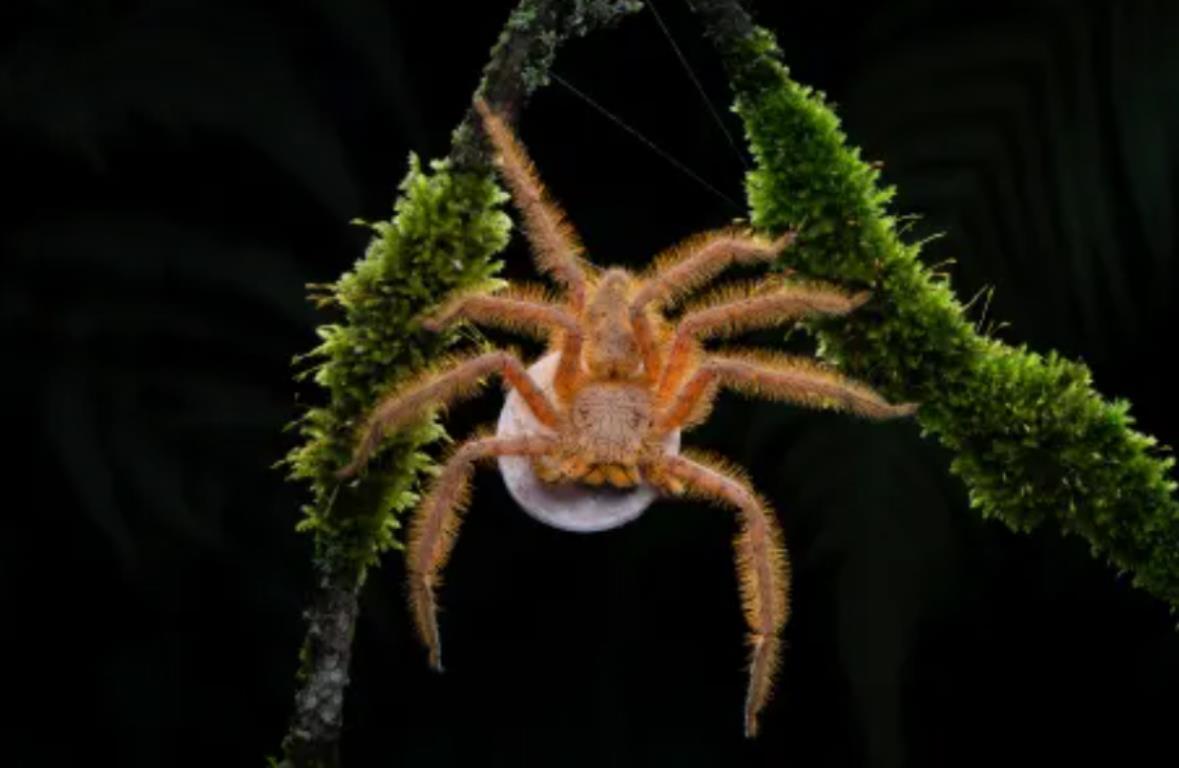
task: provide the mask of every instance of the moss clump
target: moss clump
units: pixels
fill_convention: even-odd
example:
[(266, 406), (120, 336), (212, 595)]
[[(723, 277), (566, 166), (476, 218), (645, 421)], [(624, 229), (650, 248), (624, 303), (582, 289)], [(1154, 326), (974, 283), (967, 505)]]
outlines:
[(848, 322), (818, 325), (822, 353), (852, 375), (872, 382), (893, 400), (920, 400), (919, 423), (956, 454), (951, 469), (966, 482), (973, 507), (1019, 531), (1050, 521), (1089, 540), (1093, 554), (1105, 558), (1118, 569), (1133, 572), (1133, 583), (1179, 607), (1179, 510), (1170, 473), (1175, 460), (1162, 454), (1154, 439), (1134, 430), (1126, 401), (1106, 401), (1093, 390), (1089, 370), (1082, 364), (1009, 346), (976, 332), (948, 285), (919, 260), (919, 245), (902, 243), (894, 219), (885, 212), (893, 191), (880, 185), (878, 172), (847, 145), (837, 118), (821, 94), (791, 80), (770, 33), (759, 29), (721, 41), (756, 164), (746, 182), (754, 225), (775, 232), (794, 227), (799, 233), (797, 245), (785, 254), (792, 266), (817, 277), (871, 286), (875, 301)]
[(285, 458), (292, 478), (309, 482), (313, 494), (298, 528), (315, 535), (317, 564), (322, 574), (358, 583), (382, 551), (395, 546), (400, 515), (417, 504), (419, 479), (436, 467), (422, 448), (446, 435), (433, 418), (390, 437), (358, 482), (340, 483), (333, 474), (350, 459), (358, 422), (389, 386), (424, 368), (456, 341), (453, 333), (435, 334), (422, 330), (416, 318), (453, 290), (494, 286), (501, 263), (493, 257), (507, 244), (511, 221), (500, 208), (506, 197), (489, 174), (452, 172), (448, 161), (434, 161), (427, 172), (413, 155), (391, 220), (365, 224), (375, 233), (362, 259), (335, 283), (320, 287), (319, 304), (340, 309), (341, 321), (318, 328), (321, 344), (302, 358), (313, 363), (301, 376), (311, 375), (328, 392), (328, 405), (309, 408), (295, 424), (305, 441)]

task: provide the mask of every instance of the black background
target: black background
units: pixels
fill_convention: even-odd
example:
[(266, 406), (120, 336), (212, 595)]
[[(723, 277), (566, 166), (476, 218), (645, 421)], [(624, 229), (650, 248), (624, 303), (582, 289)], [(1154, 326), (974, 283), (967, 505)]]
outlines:
[[(0, 11), (0, 160), (5, 182), (0, 289), (8, 462), (1, 558), (7, 639), (4, 765), (257, 766), (276, 751), (288, 715), (310, 573), (310, 540), (292, 531), (305, 493), (269, 467), (296, 439), (280, 430), (317, 391), (292, 384), (290, 359), (316, 343), (304, 283), (330, 281), (361, 255), (367, 236), (349, 218), (386, 218), (409, 152), (442, 156), (511, 3), (392, 3), (380, 0), (282, 2), (7, 2)], [(689, 503), (659, 503), (635, 524), (597, 536), (568, 535), (534, 523), (511, 504), (497, 476), (483, 474), (443, 591), (447, 674), (433, 675), (408, 628), (398, 553), (371, 574), (363, 599), (343, 745), (347, 765), (636, 765), (967, 766), (1063, 764), (1082, 759), (1129, 767), (1173, 762), (1179, 710), (1179, 639), (1169, 610), (1051, 528), (1020, 536), (972, 511), (944, 453), (909, 424), (874, 425), (727, 398), (692, 441), (738, 460), (777, 506), (795, 563), (794, 611), (778, 690), (756, 742), (742, 740), (743, 649), (727, 512)], [(908, 237), (947, 233), (924, 250), (929, 263), (943, 262), (963, 299), (994, 286), (970, 316), (1008, 340), (1086, 360), (1102, 393), (1131, 399), (1142, 430), (1179, 444), (1179, 423), (1168, 373), (1174, 348), (1179, 151), (1179, 6), (1166, 0), (848, 3), (760, 3), (758, 18), (777, 32), (795, 77), (830, 94), (850, 136), (899, 188), (895, 211), (920, 215)], [(533, 99), (519, 130), (599, 263), (641, 263), (670, 242), (743, 213), (554, 83)], [(647, 10), (616, 30), (568, 45), (555, 70), (730, 197), (740, 201), (742, 166)], [(658, 7), (732, 133), (740, 132), (717, 61), (680, 2), (661, 0)], [(495, 396), (455, 410), (454, 433), (495, 416)], [(530, 276), (527, 250), (513, 240), (508, 275)]]

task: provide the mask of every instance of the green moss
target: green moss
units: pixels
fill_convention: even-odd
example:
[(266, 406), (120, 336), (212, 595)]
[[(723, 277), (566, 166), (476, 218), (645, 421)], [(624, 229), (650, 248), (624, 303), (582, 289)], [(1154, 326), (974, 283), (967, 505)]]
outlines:
[(347, 463), (353, 449), (357, 423), (390, 385), (422, 369), (456, 341), (453, 333), (438, 335), (421, 330), (417, 318), (454, 289), (494, 285), (501, 263), (493, 257), (506, 245), (511, 222), (500, 208), (506, 197), (489, 174), (452, 173), (446, 161), (435, 161), (427, 172), (413, 155), (391, 220), (367, 224), (374, 233), (363, 259), (318, 297), (321, 304), (339, 309), (339, 321), (318, 328), (321, 344), (301, 359), (312, 364), (303, 372), (326, 390), (327, 405), (309, 408), (294, 425), (305, 440), (285, 458), (292, 478), (309, 482), (313, 494), (298, 528), (315, 534), (317, 560), (322, 572), (359, 580), (382, 552), (396, 545), (401, 516), (419, 501), (419, 480), (436, 468), (423, 447), (446, 436), (434, 418), (389, 438), (359, 481), (341, 484), (333, 474)]
[(852, 375), (874, 383), (891, 399), (920, 401), (919, 424), (955, 453), (951, 469), (966, 482), (972, 506), (1022, 532), (1049, 521), (1088, 540), (1094, 553), (1121, 570), (1132, 571), (1134, 584), (1179, 607), (1179, 510), (1170, 473), (1174, 463), (1151, 438), (1134, 430), (1126, 401), (1107, 401), (1094, 391), (1088, 369), (1083, 364), (1006, 345), (976, 332), (948, 285), (919, 260), (920, 245), (903, 243), (887, 207), (893, 190), (881, 186), (878, 172), (849, 145), (823, 95), (791, 80), (770, 33), (760, 30), (725, 50), (756, 166), (747, 178), (753, 224), (775, 233), (792, 227), (799, 232), (798, 244), (785, 255), (790, 265), (810, 275), (871, 287), (875, 300), (849, 322), (818, 324), (822, 353)]

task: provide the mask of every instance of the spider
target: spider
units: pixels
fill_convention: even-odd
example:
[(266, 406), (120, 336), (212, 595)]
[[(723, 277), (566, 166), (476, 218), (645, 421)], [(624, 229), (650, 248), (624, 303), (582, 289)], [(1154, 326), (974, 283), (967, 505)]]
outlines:
[(779, 276), (727, 287), (671, 320), (664, 313), (732, 265), (768, 263), (794, 241), (793, 231), (769, 240), (743, 229), (729, 228), (702, 233), (671, 249), (641, 276), (621, 268), (598, 269), (581, 259), (583, 248), (563, 212), (547, 193), (530, 158), (505, 121), (481, 99), (474, 102), (500, 172), (520, 216), (538, 268), (561, 287), (560, 295), (515, 286), (499, 292), (456, 295), (422, 323), (434, 331), (463, 320), (547, 337), (556, 362), (550, 385), (542, 386), (514, 351), (494, 350), (450, 360), (381, 398), (361, 425), (352, 461), (338, 473), (341, 479), (357, 475), (390, 431), (417, 421), (428, 412), (476, 393), (486, 377), (496, 373), (521, 397), (541, 429), (511, 436), (477, 435), (456, 446), (413, 516), (407, 546), (409, 593), (414, 622), (434, 668), (442, 671), (435, 591), (454, 544), (475, 464), (492, 458), (523, 457), (542, 483), (635, 489), (644, 484), (667, 496), (693, 495), (735, 509), (738, 521), (735, 550), (743, 612), (749, 631), (748, 684), (744, 708), (744, 734), (754, 737), (779, 664), (780, 634), (789, 614), (789, 562), (775, 514), (739, 469), (722, 460), (691, 451), (681, 455), (667, 450), (668, 434), (704, 422), (721, 387), (808, 407), (840, 410), (877, 420), (913, 414), (916, 404), (892, 405), (871, 389), (811, 360), (758, 351), (706, 352), (702, 341), (815, 316), (847, 315), (868, 300), (867, 292), (851, 293), (831, 285), (791, 282)]

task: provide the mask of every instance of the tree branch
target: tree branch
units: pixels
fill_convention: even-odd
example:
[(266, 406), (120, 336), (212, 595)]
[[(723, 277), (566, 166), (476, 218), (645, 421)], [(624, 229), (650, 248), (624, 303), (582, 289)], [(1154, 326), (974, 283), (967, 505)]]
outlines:
[(893, 191), (879, 184), (879, 172), (850, 147), (823, 95), (790, 79), (772, 34), (756, 26), (737, 0), (689, 0), (724, 61), (757, 166), (747, 180), (752, 222), (769, 233), (798, 230), (796, 245), (788, 251), (790, 265), (811, 276), (870, 287), (874, 299), (867, 309), (837, 324), (816, 323), (825, 353), (850, 375), (870, 382), (893, 401), (920, 401), (919, 423), (955, 454), (951, 469), (966, 482), (972, 506), (1020, 531), (1051, 521), (1088, 541), (1092, 551), (1120, 571), (1133, 572), (1133, 584), (1179, 608), (1179, 504), (1174, 497), (1173, 460), (1152, 437), (1133, 430), (1127, 401), (1106, 401), (1092, 388), (1090, 372), (1083, 364), (1010, 346), (978, 332), (945, 281), (936, 279), (919, 258), (919, 246), (902, 242), (886, 209)]
[[(359, 481), (342, 485), (333, 477), (350, 455), (357, 421), (388, 383), (410, 376), (423, 360), (436, 359), (456, 338), (454, 334), (423, 335), (416, 318), (453, 290), (487, 285), (501, 265), (493, 256), (506, 245), (509, 222), (498, 206), (501, 201), (474, 112), (469, 111), (453, 135), (449, 159), (433, 163), (429, 174), (413, 158), (392, 221), (371, 224), (375, 236), (364, 258), (317, 299), (344, 310), (344, 322), (319, 329), (324, 342), (306, 357), (318, 361), (307, 373), (330, 392), (327, 406), (310, 409), (296, 424), (306, 440), (285, 459), (293, 478), (308, 481), (314, 494), (299, 529), (315, 534), (316, 592), (305, 615), (308, 623), (290, 726), (283, 742), (282, 768), (335, 768), (340, 765), (339, 745), (359, 596), (368, 568), (394, 543), (399, 515), (417, 504), (416, 482), (433, 461), (419, 450), (445, 433), (432, 422), (393, 438)], [(569, 38), (608, 26), (642, 6), (634, 0), (522, 0), (506, 23), (476, 92), (504, 115), (516, 115), (536, 88), (545, 84), (558, 46)]]

